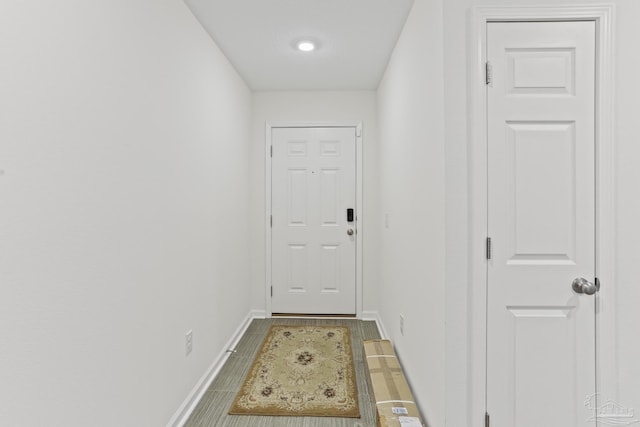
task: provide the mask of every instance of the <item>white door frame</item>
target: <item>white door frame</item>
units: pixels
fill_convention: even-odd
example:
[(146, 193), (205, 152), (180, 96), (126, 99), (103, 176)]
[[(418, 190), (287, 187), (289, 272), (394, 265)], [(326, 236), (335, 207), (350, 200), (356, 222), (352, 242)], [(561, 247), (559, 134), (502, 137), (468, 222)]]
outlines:
[(363, 263), (362, 259), (363, 249), (363, 220), (364, 216), (363, 207), (363, 183), (362, 152), (362, 122), (266, 122), (265, 167), (265, 227), (266, 233), (265, 244), (266, 264), (265, 281), (266, 317), (272, 317), (271, 293), (272, 265), (272, 232), (271, 223), (272, 201), (272, 179), (271, 136), (273, 128), (316, 128), (320, 127), (333, 128), (354, 128), (356, 132), (356, 260), (356, 315), (357, 319), (362, 319), (363, 287)]
[(615, 170), (613, 90), (614, 5), (521, 7), (517, 6), (473, 8), (469, 16), (469, 37), (468, 62), (472, 68), (469, 72), (468, 101), (469, 137), (468, 141), (469, 225), (469, 305), (471, 309), (468, 334), (469, 354), (469, 394), (470, 398), (468, 418), (471, 426), (483, 426), (486, 404), (486, 308), (487, 286), (485, 247), (487, 232), (487, 98), (485, 80), (486, 42), (487, 23), (491, 22), (512, 21), (549, 21), (590, 20), (596, 22), (596, 166), (596, 274), (603, 285), (596, 299), (597, 322), (596, 326), (597, 388), (606, 398), (617, 399), (616, 382), (617, 377), (615, 332), (616, 328), (615, 269)]

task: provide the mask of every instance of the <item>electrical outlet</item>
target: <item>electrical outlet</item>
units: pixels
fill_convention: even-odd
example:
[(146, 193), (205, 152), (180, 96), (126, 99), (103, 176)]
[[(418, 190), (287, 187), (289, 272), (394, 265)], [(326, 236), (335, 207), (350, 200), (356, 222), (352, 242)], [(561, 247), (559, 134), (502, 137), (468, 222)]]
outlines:
[(193, 332), (194, 331), (190, 330), (186, 333), (185, 340), (185, 351), (187, 356), (192, 352), (193, 346)]
[(404, 335), (404, 323), (405, 319), (403, 314), (400, 314), (400, 332), (403, 337)]

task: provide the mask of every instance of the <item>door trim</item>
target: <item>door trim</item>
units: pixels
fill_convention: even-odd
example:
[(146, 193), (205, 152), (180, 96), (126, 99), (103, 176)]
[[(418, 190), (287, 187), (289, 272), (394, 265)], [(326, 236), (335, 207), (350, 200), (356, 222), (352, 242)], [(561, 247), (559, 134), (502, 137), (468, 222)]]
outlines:
[(316, 128), (320, 127), (331, 128), (354, 128), (356, 132), (356, 248), (356, 317), (361, 320), (363, 308), (363, 231), (363, 220), (364, 216), (363, 197), (362, 136), (362, 122), (266, 122), (265, 132), (265, 214), (264, 223), (266, 232), (265, 239), (265, 306), (267, 319), (272, 317), (271, 291), (272, 265), (272, 232), (271, 223), (272, 201), (272, 179), (271, 136), (273, 128)]
[(517, 21), (549, 21), (588, 20), (596, 22), (596, 183), (596, 273), (602, 283), (602, 288), (596, 299), (596, 378), (598, 391), (608, 398), (617, 399), (616, 381), (617, 377), (615, 332), (616, 328), (615, 243), (615, 188), (614, 82), (613, 54), (614, 42), (614, 4), (587, 6), (493, 7), (478, 7), (471, 9), (469, 16), (468, 63), (471, 67), (468, 76), (468, 104), (469, 136), (468, 140), (469, 232), (469, 313), (467, 336), (469, 348), (468, 360), (469, 410), (467, 414), (470, 426), (483, 426), (486, 407), (486, 365), (487, 359), (486, 336), (486, 318), (487, 284), (485, 248), (487, 233), (487, 98), (485, 81), (486, 41), (487, 23), (492, 22)]

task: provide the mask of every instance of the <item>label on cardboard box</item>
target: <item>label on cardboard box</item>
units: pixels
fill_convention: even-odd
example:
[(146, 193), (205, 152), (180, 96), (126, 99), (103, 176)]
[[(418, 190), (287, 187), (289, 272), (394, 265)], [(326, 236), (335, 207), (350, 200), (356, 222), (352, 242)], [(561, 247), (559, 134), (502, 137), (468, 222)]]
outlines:
[(407, 415), (408, 413), (408, 412), (407, 408), (403, 407), (392, 407), (392, 413), (396, 414)]
[(423, 427), (423, 426), (419, 418), (415, 417), (410, 417), (400, 416), (398, 419), (400, 423), (401, 427)]

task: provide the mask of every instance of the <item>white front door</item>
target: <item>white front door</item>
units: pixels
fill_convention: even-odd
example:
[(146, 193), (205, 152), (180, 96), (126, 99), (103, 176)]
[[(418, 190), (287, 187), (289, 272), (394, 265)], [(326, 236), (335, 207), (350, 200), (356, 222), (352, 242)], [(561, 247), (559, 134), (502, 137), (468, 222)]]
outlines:
[(356, 127), (332, 128), (319, 127), (315, 128), (272, 128), (272, 136), (272, 309), (272, 313), (321, 314), (356, 314)]
[[(581, 277), (595, 284), (595, 22), (496, 22), (487, 24), (487, 57), (492, 72), (488, 92), (488, 234), (491, 239), (491, 254), (487, 264), (487, 407), (491, 427), (553, 427), (594, 426), (585, 403), (595, 393), (595, 296), (572, 290), (573, 279)], [(593, 285), (583, 282), (582, 291), (593, 291)]]

